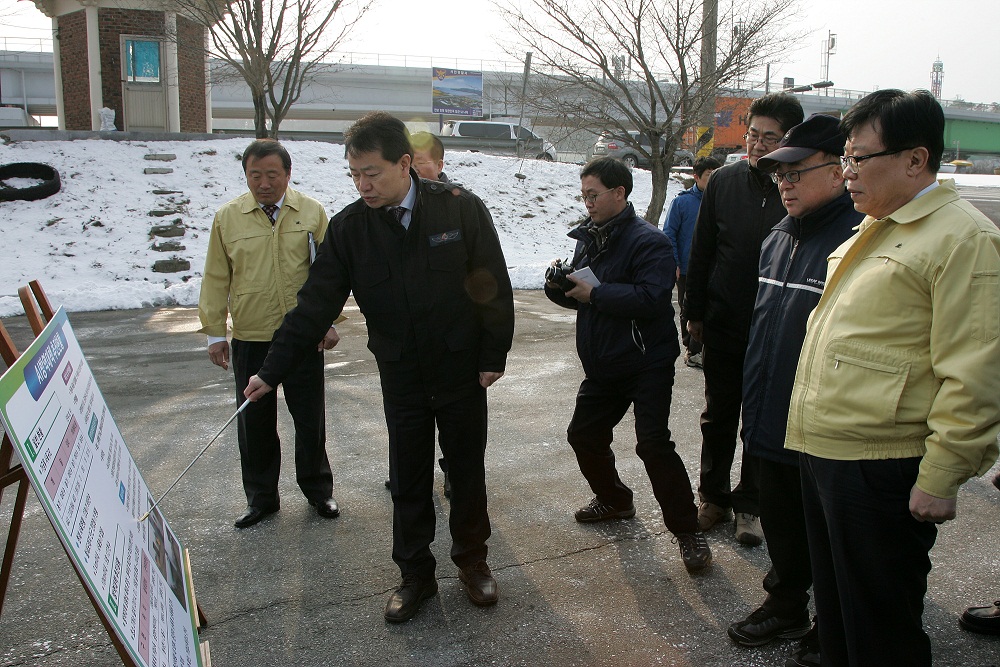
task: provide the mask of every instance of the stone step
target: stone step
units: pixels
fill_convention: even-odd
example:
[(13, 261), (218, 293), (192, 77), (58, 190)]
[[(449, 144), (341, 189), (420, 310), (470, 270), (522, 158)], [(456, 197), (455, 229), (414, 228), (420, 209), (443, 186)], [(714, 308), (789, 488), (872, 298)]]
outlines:
[(152, 270), (159, 273), (177, 273), (190, 270), (191, 266), (188, 260), (181, 258), (170, 258), (172, 259), (159, 260), (154, 263)]
[(143, 169), (143, 173), (147, 175), (170, 174), (174, 171), (172, 168), (156, 167), (148, 167)]
[(149, 215), (153, 217), (166, 217), (171, 215), (175, 215), (182, 212), (180, 210), (172, 209), (162, 209), (160, 210), (154, 210), (149, 212)]
[(160, 154), (152, 153), (144, 156), (144, 159), (154, 161), (171, 161), (176, 160), (176, 155), (167, 153)]
[(183, 194), (183, 191), (175, 190), (155, 189), (150, 192), (155, 195), (164, 195), (179, 194)]
[(167, 241), (160, 243), (154, 243), (152, 247), (153, 250), (159, 252), (178, 252), (183, 251), (187, 248), (183, 244), (178, 241)]
[(163, 237), (167, 238), (172, 237), (180, 237), (185, 235), (186, 230), (180, 218), (174, 220), (171, 224), (159, 225), (153, 226), (150, 230), (151, 237)]

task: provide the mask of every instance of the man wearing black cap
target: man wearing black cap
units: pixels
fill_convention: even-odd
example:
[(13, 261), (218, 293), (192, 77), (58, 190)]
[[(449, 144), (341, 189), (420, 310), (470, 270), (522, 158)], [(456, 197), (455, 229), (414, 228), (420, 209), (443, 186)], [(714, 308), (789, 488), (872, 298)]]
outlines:
[(854, 207), (845, 187), (840, 161), (846, 139), (839, 129), (839, 119), (817, 113), (787, 133), (776, 150), (758, 159), (758, 168), (770, 173), (788, 213), (763, 242), (759, 266), (759, 280), (744, 368), (742, 413), (744, 458), (755, 457), (759, 471), (760, 519), (772, 565), (762, 583), (767, 595), (759, 609), (727, 629), (732, 640), (744, 646), (760, 646), (776, 638), (807, 637), (787, 661), (786, 666), (819, 665), (818, 646), (810, 629), (808, 606), (812, 577), (803, 511), (797, 455), (784, 449), (785, 429), (797, 361), (805, 334), (807, 319), (824, 290), (828, 254), (849, 238), (863, 217)]

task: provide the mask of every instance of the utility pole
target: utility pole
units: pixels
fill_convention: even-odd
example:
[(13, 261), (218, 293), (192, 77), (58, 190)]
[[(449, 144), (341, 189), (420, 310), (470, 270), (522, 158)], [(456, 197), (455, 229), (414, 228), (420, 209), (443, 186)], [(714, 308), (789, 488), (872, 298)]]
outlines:
[(528, 79), (532, 55), (532, 52), (526, 52), (525, 64), (523, 74), (522, 84), (521, 107), (517, 130), (516, 144), (518, 156), (524, 158), (525, 139), (522, 138), (523, 129), (522, 128), (524, 116), (524, 111)]

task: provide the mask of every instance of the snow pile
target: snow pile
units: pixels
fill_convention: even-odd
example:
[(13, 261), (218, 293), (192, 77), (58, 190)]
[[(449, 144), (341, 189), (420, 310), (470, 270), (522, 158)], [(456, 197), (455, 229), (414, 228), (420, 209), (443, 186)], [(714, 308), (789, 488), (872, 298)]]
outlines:
[[(247, 191), (239, 157), (249, 140), (238, 138), (203, 141), (123, 142), (104, 140), (24, 142), (0, 146), (0, 164), (15, 162), (42, 162), (58, 169), (64, 186), (55, 196), (32, 202), (0, 202), (0, 318), (23, 313), (16, 289), (34, 278), (40, 280), (53, 304), (79, 311), (196, 304), (212, 218), (219, 206)], [(515, 289), (540, 289), (545, 266), (554, 258), (570, 255), (572, 244), (565, 233), (587, 213), (579, 197), (579, 166), (455, 151), (446, 155), (446, 173), (481, 197), (493, 214)], [(287, 142), (292, 158), (292, 187), (322, 202), (331, 216), (357, 198), (341, 145), (308, 141)], [(631, 200), (642, 215), (651, 195), (650, 173), (637, 169)], [(190, 270), (177, 273), (154, 273), (155, 261), (174, 258), (189, 260)], [(154, 225), (169, 225), (178, 219), (187, 231), (178, 238), (153, 238), (149, 232)], [(184, 249), (159, 253), (153, 245), (176, 240)], [(175, 154), (174, 161), (147, 160), (148, 154)], [(170, 174), (144, 174), (145, 168), (173, 168)], [(669, 201), (683, 186), (672, 182), (667, 196)]]

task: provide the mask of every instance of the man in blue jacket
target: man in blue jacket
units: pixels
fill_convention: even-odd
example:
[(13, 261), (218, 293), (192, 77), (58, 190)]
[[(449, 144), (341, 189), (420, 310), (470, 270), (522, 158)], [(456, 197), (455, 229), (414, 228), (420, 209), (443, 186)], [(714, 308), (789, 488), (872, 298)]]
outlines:
[(687, 317), (683, 306), (686, 286), (688, 258), (695, 225), (704, 190), (713, 171), (723, 165), (712, 157), (703, 157), (696, 160), (693, 166), (694, 185), (678, 194), (671, 204), (664, 226), (664, 231), (670, 240), (677, 269), (676, 282), (680, 315), (681, 339), (685, 349), (685, 363), (692, 368), (702, 368), (701, 352), (702, 344), (692, 338), (687, 330)]
[(612, 449), (613, 430), (633, 405), (637, 441), (636, 452), (645, 465), (655, 497), (662, 509), (665, 524), (678, 542), (684, 565), (689, 572), (701, 571), (711, 563), (712, 553), (702, 532), (698, 532), (696, 508), (688, 474), (676, 450), (668, 426), (675, 363), (679, 350), (671, 298), (676, 268), (668, 239), (658, 228), (638, 217), (628, 200), (633, 184), (630, 170), (614, 158), (599, 158), (587, 164), (581, 172), (581, 190), (589, 217), (568, 234), (577, 244), (572, 263), (577, 272), (568, 276), (572, 286), (566, 291), (554, 282), (546, 282), (546, 295), (555, 303), (577, 311), (577, 348), (585, 373), (567, 435), (582, 471), (596, 497), (574, 514), (577, 521), (585, 523), (634, 517), (633, 491), (619, 478)]
[(864, 216), (856, 211), (846, 189), (840, 162), (846, 138), (839, 128), (839, 119), (817, 113), (788, 132), (776, 150), (758, 159), (758, 168), (772, 175), (788, 215), (775, 226), (762, 245), (758, 286), (744, 365), (742, 412), (744, 457), (754, 457), (759, 471), (760, 519), (772, 565), (762, 584), (767, 594), (761, 606), (744, 620), (731, 624), (727, 632), (732, 640), (743, 646), (761, 646), (776, 638), (806, 638), (785, 664), (789, 667), (819, 666), (818, 642), (810, 622), (808, 604), (812, 579), (797, 454), (784, 449), (786, 421), (798, 357), (805, 337), (807, 319), (822, 295), (827, 274), (827, 256), (851, 236)]

